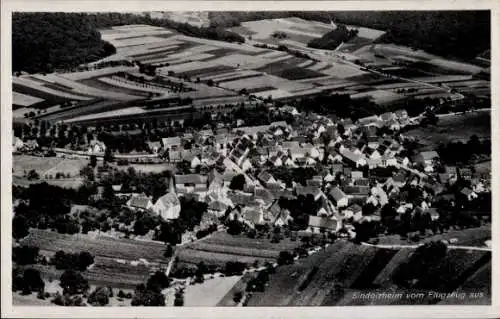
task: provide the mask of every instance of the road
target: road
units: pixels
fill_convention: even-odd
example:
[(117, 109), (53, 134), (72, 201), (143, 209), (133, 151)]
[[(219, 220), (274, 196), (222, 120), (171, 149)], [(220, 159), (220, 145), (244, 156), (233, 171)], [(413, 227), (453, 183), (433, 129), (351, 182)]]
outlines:
[[(378, 248), (393, 249), (410, 248), (414, 249), (424, 245), (425, 244), (405, 245), (389, 245), (375, 244), (371, 244), (364, 242), (360, 244), (367, 246), (376, 247)], [(493, 250), (489, 247), (480, 247), (472, 246), (452, 245), (447, 245), (448, 250), (449, 249), (465, 250), (486, 251), (491, 251)]]

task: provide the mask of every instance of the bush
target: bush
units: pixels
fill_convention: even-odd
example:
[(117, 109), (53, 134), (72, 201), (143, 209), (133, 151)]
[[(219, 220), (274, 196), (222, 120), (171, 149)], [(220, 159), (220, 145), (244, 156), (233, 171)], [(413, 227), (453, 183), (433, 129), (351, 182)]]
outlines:
[(225, 276), (241, 275), (245, 269), (246, 265), (244, 263), (236, 261), (228, 261), (225, 266), (224, 271)]
[(287, 251), (281, 251), (279, 254), (278, 259), (277, 261), (278, 265), (292, 264), (293, 262), (293, 258), (294, 258), (293, 254)]
[(60, 285), (63, 289), (63, 292), (71, 295), (86, 292), (89, 288), (88, 282), (83, 277), (80, 273), (72, 270), (67, 270), (60, 276)]
[(89, 295), (88, 300), (88, 302), (94, 306), (104, 306), (108, 304), (109, 302), (109, 298), (113, 296), (112, 291), (113, 290), (108, 287), (98, 287)]
[(243, 296), (242, 292), (236, 292), (233, 296), (233, 301), (238, 304), (241, 300)]

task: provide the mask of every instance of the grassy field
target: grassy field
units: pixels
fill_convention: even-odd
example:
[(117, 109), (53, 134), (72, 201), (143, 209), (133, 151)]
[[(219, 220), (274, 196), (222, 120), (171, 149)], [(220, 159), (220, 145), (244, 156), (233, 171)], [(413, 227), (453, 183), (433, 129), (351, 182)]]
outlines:
[(220, 300), (230, 291), (235, 284), (239, 282), (241, 276), (232, 276), (228, 277), (216, 277), (212, 279), (205, 280), (204, 283), (187, 286), (184, 293), (184, 306), (191, 307), (210, 307), (217, 306)]
[[(473, 246), (484, 247), (486, 240), (492, 239), (491, 232), (491, 225), (481, 226), (481, 227), (459, 230), (451, 230), (446, 232), (446, 233), (434, 235), (423, 239), (421, 242), (424, 243), (439, 240), (447, 240), (455, 238), (459, 241), (455, 245)], [(378, 238), (379, 242), (378, 243), (382, 245), (399, 245), (409, 245), (409, 242), (400, 238), (399, 235), (392, 235), (390, 236), (384, 236)]]
[(13, 176), (19, 177), (23, 177), (25, 171), (28, 172), (33, 169), (40, 175), (40, 178), (45, 179), (50, 175), (55, 179), (55, 174), (59, 172), (65, 175), (69, 174), (72, 177), (78, 176), (81, 168), (89, 163), (87, 159), (67, 159), (60, 157), (41, 157), (26, 155), (13, 155)]
[(450, 116), (440, 118), (437, 126), (433, 126), (423, 127), (411, 130), (406, 133), (407, 136), (414, 137), (422, 143), (426, 149), (431, 149), (437, 147), (440, 143), (455, 142), (460, 141), (464, 142), (468, 141), (471, 136), (475, 134), (480, 138), (489, 138), (491, 135), (490, 127), (491, 123), (491, 116), (489, 111), (482, 112), (477, 112), (460, 115)]

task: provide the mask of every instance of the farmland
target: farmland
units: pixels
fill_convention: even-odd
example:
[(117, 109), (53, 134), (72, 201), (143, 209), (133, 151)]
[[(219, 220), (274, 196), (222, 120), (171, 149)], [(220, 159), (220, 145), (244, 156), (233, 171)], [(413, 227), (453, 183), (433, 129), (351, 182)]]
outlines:
[(225, 296), (240, 279), (240, 276), (231, 276), (229, 277), (217, 277), (207, 280), (200, 284), (192, 285), (187, 286), (184, 294), (185, 302), (185, 306), (208, 307), (216, 306), (221, 299)]
[(45, 230), (32, 229), (27, 237), (21, 241), (23, 244), (39, 246), (41, 250), (45, 250), (54, 252), (61, 250), (68, 252), (73, 252), (88, 251), (96, 256), (129, 260), (136, 260), (143, 258), (150, 262), (163, 263), (167, 263), (168, 259), (163, 256), (165, 245), (159, 242), (152, 242), (102, 236), (93, 236), (81, 234), (75, 235), (67, 235)]
[(257, 260), (262, 262), (276, 260), (280, 251), (287, 250), (291, 251), (299, 245), (297, 242), (293, 242), (288, 239), (283, 240), (279, 243), (271, 243), (269, 239), (251, 239), (244, 236), (232, 236), (223, 232), (219, 232), (201, 241), (183, 246), (178, 252), (179, 260), (181, 263), (194, 264), (203, 261), (208, 264), (223, 266), (229, 261), (239, 261), (248, 264), (252, 264)]
[[(248, 99), (237, 94), (243, 89), (259, 98), (290, 99), (331, 91), (349, 94), (354, 98), (368, 98), (379, 104), (390, 104), (408, 98), (443, 97), (454, 97), (449, 88), (488, 97), (490, 89), (489, 81), (470, 78), (474, 74), (484, 71), (481, 67), (457, 61), (449, 61), (421, 50), (413, 50), (406, 47), (372, 42), (383, 35), (384, 31), (354, 26), (347, 26), (358, 30), (358, 36), (344, 45), (338, 53), (332, 54), (325, 51), (308, 48), (307, 43), (310, 39), (317, 38), (330, 31), (334, 26), (325, 23), (289, 17), (276, 19), (247, 21), (229, 30), (251, 38), (247, 44), (237, 44), (182, 35), (173, 30), (140, 24), (116, 26), (100, 30), (103, 39), (118, 48), (116, 54), (103, 60), (108, 61), (124, 59), (139, 61), (157, 66), (156, 77), (149, 77), (140, 73), (136, 66), (125, 65), (91, 69), (83, 71), (14, 77), (14, 106), (28, 108), (20, 110), (19, 118), (32, 109), (46, 108), (38, 118), (53, 121), (70, 120), (74, 123), (94, 124), (104, 118), (106, 123), (127, 121), (137, 116), (146, 120), (158, 116), (158, 112), (144, 113), (140, 101), (146, 101), (156, 94), (167, 97), (191, 98), (195, 107), (202, 107), (246, 103)], [(316, 60), (302, 56), (298, 57), (289, 52), (252, 45), (265, 43), (275, 43), (309, 54)], [(381, 70), (385, 75), (370, 72), (351, 62), (358, 60)], [(208, 20), (196, 14), (181, 15), (176, 18), (197, 21), (202, 24)], [(176, 120), (191, 115), (190, 111), (173, 119), (171, 115), (162, 115), (161, 119)], [(69, 102), (77, 103), (75, 107), (58, 108), (60, 104)], [(283, 31), (287, 36), (278, 39), (272, 35)], [(389, 76), (396, 76), (416, 80), (411, 82)], [(177, 91), (177, 86), (183, 86), (185, 91)], [(411, 93), (401, 89), (415, 89)], [(434, 88), (427, 86), (426, 82), (433, 84)], [(407, 64), (398, 65), (402, 61)]]
[[(401, 293), (405, 288), (397, 288), (392, 281), (392, 275), (400, 265), (408, 260), (411, 249), (402, 249), (396, 253), (374, 247), (360, 246), (345, 242), (336, 242), (325, 250), (291, 265), (279, 267), (276, 272), (270, 276), (270, 280), (265, 292), (254, 293), (250, 299), (248, 306), (295, 306), (312, 305), (321, 306), (374, 304), (372, 305), (391, 304), (401, 304), (412, 303), (412, 300), (398, 299), (359, 299), (353, 298), (353, 294), (363, 292), (390, 292), (396, 290)], [(491, 258), (491, 253), (483, 252), (459, 250), (449, 250), (437, 268), (425, 276), (423, 280), (434, 280), (433, 287), (439, 287), (440, 291), (452, 291), (468, 281), (471, 276), (492, 276), (483, 267)], [(432, 302), (428, 299), (425, 303)], [(460, 302), (456, 299), (455, 304)]]

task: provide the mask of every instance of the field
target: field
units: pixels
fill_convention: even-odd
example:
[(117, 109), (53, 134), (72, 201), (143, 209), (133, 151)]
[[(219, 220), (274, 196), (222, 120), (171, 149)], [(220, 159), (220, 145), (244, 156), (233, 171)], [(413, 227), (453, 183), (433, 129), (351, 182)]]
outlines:
[[(410, 304), (415, 301), (400, 299), (360, 299), (353, 298), (353, 293), (368, 292), (382, 292), (387, 293), (392, 291), (405, 292), (404, 288), (395, 286), (392, 280), (392, 274), (402, 263), (408, 260), (409, 256), (413, 250), (409, 249), (402, 249), (398, 251), (390, 251), (373, 247), (361, 246), (346, 242), (338, 241), (325, 250), (291, 265), (279, 267), (276, 272), (270, 276), (269, 284), (264, 293), (254, 293), (250, 299), (248, 306), (322, 306), (355, 305)], [(458, 250), (449, 250), (445, 258), (422, 280), (434, 280), (430, 283), (435, 290), (451, 292), (461, 286), (470, 285), (472, 277), (482, 278), (482, 284), (477, 287), (488, 289), (491, 273), (483, 266), (488, 264), (491, 259), (491, 253), (485, 252)], [(430, 303), (430, 300), (422, 299), (423, 304)], [(460, 304), (460, 300), (455, 300), (455, 304)]]
[(87, 250), (96, 256), (103, 257), (130, 260), (137, 260), (143, 258), (150, 262), (161, 263), (167, 263), (168, 259), (163, 257), (165, 245), (159, 242), (153, 242), (119, 238), (114, 238), (100, 235), (93, 237), (89, 235), (79, 234), (74, 235), (60, 234), (55, 232), (44, 230), (32, 229), (29, 236), (21, 241), (25, 244), (38, 246), (41, 250), (45, 250), (55, 252), (62, 249), (66, 252), (78, 252)]
[(285, 239), (278, 243), (271, 243), (269, 239), (251, 239), (244, 236), (232, 236), (224, 232), (219, 232), (203, 240), (192, 244), (188, 244), (179, 249), (178, 254), (180, 263), (197, 264), (200, 260), (208, 264), (223, 266), (229, 261), (238, 261), (249, 264), (253, 264), (257, 260), (261, 262), (276, 260), (280, 251), (286, 250), (291, 251), (299, 245), (299, 243), (290, 241), (289, 239)]
[(431, 126), (414, 129), (407, 132), (406, 135), (417, 139), (423, 144), (425, 149), (431, 149), (436, 148), (439, 144), (453, 141), (455, 142), (460, 141), (465, 142), (474, 134), (481, 138), (489, 138), (491, 135), (490, 128), (491, 122), (490, 111), (483, 111), (481, 112), (468, 113), (466, 114), (441, 117), (436, 127)]
[(240, 280), (241, 276), (231, 276), (229, 277), (217, 277), (205, 280), (202, 284), (188, 285), (184, 292), (184, 306), (191, 307), (211, 307), (216, 306), (221, 299), (229, 292), (236, 283)]
[(41, 157), (26, 155), (13, 155), (13, 176), (19, 177), (23, 177), (24, 173), (34, 169), (39, 174), (41, 179), (48, 179), (49, 176), (55, 177), (56, 172), (62, 173), (66, 176), (68, 174), (72, 177), (78, 176), (81, 168), (89, 163), (87, 159), (67, 159), (60, 157)]

